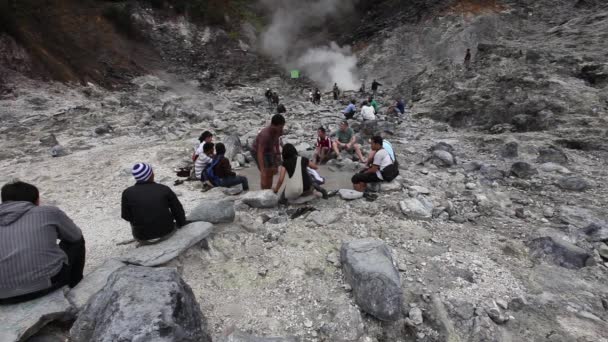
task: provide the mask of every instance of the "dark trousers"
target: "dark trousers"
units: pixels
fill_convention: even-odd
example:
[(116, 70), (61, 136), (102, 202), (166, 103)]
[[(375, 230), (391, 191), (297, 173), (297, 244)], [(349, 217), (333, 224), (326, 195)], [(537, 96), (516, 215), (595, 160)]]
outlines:
[(51, 287), (46, 289), (10, 298), (0, 299), (0, 305), (15, 304), (35, 299), (50, 293), (66, 285), (67, 285), (71, 288), (75, 287), (82, 279), (86, 256), (85, 242), (84, 238), (76, 242), (70, 243), (72, 242), (61, 241), (59, 246), (67, 255), (69, 264), (64, 264), (59, 273), (52, 277), (51, 278)]
[(241, 184), (244, 191), (248, 191), (249, 190), (248, 181), (246, 177), (240, 176), (231, 176), (233, 177), (229, 177), (221, 178), (219, 182), (219, 186), (224, 187), (230, 187)]
[(353, 118), (355, 116), (355, 112), (346, 112), (348, 113), (344, 113), (344, 117), (349, 120)]

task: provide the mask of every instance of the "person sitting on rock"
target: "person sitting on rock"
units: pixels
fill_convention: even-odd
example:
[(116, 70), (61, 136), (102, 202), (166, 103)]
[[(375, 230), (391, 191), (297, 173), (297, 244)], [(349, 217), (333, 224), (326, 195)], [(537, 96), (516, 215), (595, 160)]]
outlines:
[(18, 181), (4, 185), (1, 190), (0, 225), (0, 304), (14, 304), (38, 298), (66, 285), (73, 288), (82, 280), (85, 261), (85, 242), (80, 228), (61, 210), (52, 206), (40, 206), (39, 190), (33, 185)]
[(133, 166), (132, 171), (136, 184), (123, 191), (121, 203), (121, 217), (131, 224), (132, 232), (133, 237), (142, 244), (146, 244), (159, 242), (171, 236), (177, 228), (183, 227), (186, 223), (185, 213), (181, 203), (174, 192), (169, 187), (154, 182), (154, 173), (151, 165), (144, 163), (138, 163)]
[(361, 112), (362, 120), (365, 121), (372, 121), (376, 120), (375, 111), (373, 107), (369, 105), (370, 104), (366, 101), (365, 100), (362, 104)]
[(216, 155), (210, 167), (211, 167), (216, 178), (212, 181), (214, 186), (227, 187), (235, 186), (241, 184), (243, 191), (249, 191), (248, 181), (246, 177), (237, 175), (232, 169), (230, 161), (225, 157), (226, 149), (225, 145), (222, 143), (215, 144)]
[[(204, 174), (205, 169), (213, 162), (215, 143), (206, 143), (203, 148), (203, 153), (200, 155), (195, 163), (195, 172), (196, 178), (204, 183), (208, 182)], [(212, 186), (212, 183), (207, 185)]]
[(342, 112), (346, 120), (351, 119), (355, 116), (356, 112), (356, 100), (352, 99), (349, 104)]
[[(208, 131), (204, 131), (198, 139), (199, 143), (195, 149), (195, 151), (192, 157), (192, 159), (195, 164), (195, 176), (196, 174), (196, 163), (199, 157), (204, 155), (204, 148), (205, 144), (210, 143), (212, 143), (213, 139), (213, 135), (212, 133)], [(200, 175), (197, 175), (197, 179), (200, 179)]]
[(349, 126), (348, 121), (342, 121), (339, 129), (335, 134), (336, 138), (332, 144), (333, 150), (339, 158), (337, 159), (341, 159), (340, 151), (345, 150), (350, 153), (354, 152), (361, 162), (365, 161), (361, 151), (361, 145), (356, 143), (356, 137), (354, 131)]
[(406, 108), (405, 102), (401, 99), (397, 98), (394, 103), (391, 107), (389, 107), (388, 113), (394, 114), (396, 116), (400, 116), (405, 114)]
[(280, 156), (280, 136), (283, 135), (283, 129), (285, 125), (285, 118), (280, 114), (276, 114), (272, 117), (270, 126), (267, 127), (261, 130), (256, 137), (251, 147), (251, 153), (257, 164), (260, 171), (261, 187), (264, 190), (273, 188), (272, 187), (273, 178), (277, 171), (278, 163), (277, 161)]
[(374, 113), (377, 114), (379, 113), (379, 106), (377, 102), (374, 97), (370, 96), (368, 100), (369, 104), (374, 108)]
[[(393, 162), (397, 163), (392, 145), (388, 140), (383, 138), (383, 142), (382, 145), (383, 149), (387, 151)], [(366, 165), (371, 166), (373, 162), (376, 151), (372, 150), (369, 154), (366, 163)], [(370, 140), (370, 145), (371, 143), (371, 138)]]
[(316, 148), (313, 157), (314, 163), (325, 163), (330, 157), (332, 150), (332, 143), (331, 138), (327, 135), (326, 130), (323, 126), (318, 129), (318, 135)]
[(319, 168), (313, 163), (306, 158), (299, 156), (295, 147), (291, 144), (284, 144), (282, 153), (283, 163), (280, 168), (278, 181), (273, 190), (274, 192), (279, 194), (282, 202), (286, 200), (294, 200), (302, 196), (307, 196), (312, 194), (313, 188), (321, 192), (324, 198), (327, 198), (327, 193), (317, 182), (313, 182), (308, 172), (308, 168), (315, 170)]
[(351, 180), (353, 184), (354, 189), (360, 192), (365, 192), (368, 183), (375, 183), (384, 181), (389, 182), (393, 180), (398, 174), (398, 169), (388, 152), (383, 147), (383, 139), (379, 136), (374, 136), (371, 140), (371, 148), (375, 152), (373, 160), (370, 166), (362, 171), (354, 175)]
[(268, 105), (272, 105), (273, 92), (272, 91), (270, 88), (267, 88), (267, 91), (265, 92), (265, 96), (267, 100)]

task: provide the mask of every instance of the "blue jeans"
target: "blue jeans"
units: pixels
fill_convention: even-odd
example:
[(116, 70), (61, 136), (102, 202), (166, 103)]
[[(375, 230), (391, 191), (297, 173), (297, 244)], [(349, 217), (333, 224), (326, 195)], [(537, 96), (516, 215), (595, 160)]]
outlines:
[(219, 186), (222, 187), (230, 187), (241, 184), (244, 191), (248, 191), (249, 190), (248, 181), (246, 177), (240, 176), (232, 176), (234, 177), (229, 177), (221, 178), (219, 182)]

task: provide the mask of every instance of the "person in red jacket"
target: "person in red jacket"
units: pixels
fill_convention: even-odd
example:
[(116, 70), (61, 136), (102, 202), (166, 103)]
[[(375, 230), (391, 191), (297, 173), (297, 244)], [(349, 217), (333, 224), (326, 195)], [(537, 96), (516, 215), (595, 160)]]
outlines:
[(243, 176), (239, 176), (233, 171), (229, 160), (225, 157), (226, 149), (224, 143), (219, 143), (215, 145), (216, 154), (216, 158), (219, 158), (219, 162), (217, 162), (213, 169), (214, 174), (219, 178), (217, 186), (224, 187), (230, 187), (241, 184), (244, 192), (249, 190), (248, 182), (247, 178)]

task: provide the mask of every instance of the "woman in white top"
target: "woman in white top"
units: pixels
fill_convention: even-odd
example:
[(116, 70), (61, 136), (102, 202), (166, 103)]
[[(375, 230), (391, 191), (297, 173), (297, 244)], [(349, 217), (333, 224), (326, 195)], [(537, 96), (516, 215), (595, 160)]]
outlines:
[(376, 120), (375, 109), (370, 105), (369, 105), (367, 101), (364, 101), (362, 105), (361, 111), (362, 119), (365, 121), (369, 121)]

